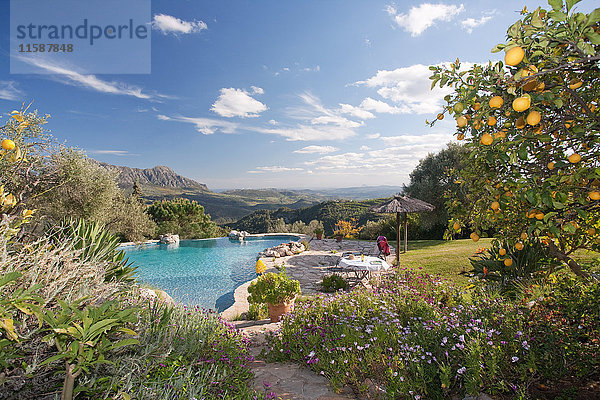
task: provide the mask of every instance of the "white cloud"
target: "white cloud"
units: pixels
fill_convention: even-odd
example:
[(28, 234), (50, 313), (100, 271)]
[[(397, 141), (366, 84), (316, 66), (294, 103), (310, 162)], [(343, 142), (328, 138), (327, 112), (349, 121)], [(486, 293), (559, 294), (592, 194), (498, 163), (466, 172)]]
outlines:
[(447, 22), (453, 19), (457, 15), (464, 11), (464, 6), (448, 5), (441, 3), (436, 4), (424, 3), (417, 6), (411, 7), (407, 14), (400, 13), (393, 7), (389, 5), (386, 9), (387, 13), (392, 17), (395, 23), (409, 33), (414, 37), (418, 36), (438, 21), (442, 21)]
[(312, 126), (301, 124), (294, 127), (282, 128), (265, 128), (247, 127), (248, 130), (266, 134), (271, 134), (285, 137), (289, 141), (312, 141), (335, 140), (343, 140), (356, 135), (356, 132), (351, 128), (327, 125), (319, 126), (321, 125)]
[(264, 166), (262, 167), (256, 167), (256, 169), (247, 171), (248, 173), (252, 173), (254, 174), (259, 173), (263, 173), (267, 172), (272, 173), (276, 173), (294, 171), (303, 171), (303, 168), (294, 168), (279, 166)]
[(93, 154), (105, 155), (124, 156), (135, 155), (137, 154), (133, 154), (128, 151), (124, 150), (89, 150), (88, 153)]
[(237, 133), (239, 126), (237, 123), (215, 119), (207, 118), (195, 118), (179, 116), (170, 117), (163, 115), (158, 115), (157, 118), (164, 121), (174, 121), (194, 124), (197, 131), (203, 134), (208, 135), (218, 132), (229, 134)]
[(269, 124), (277, 126), (278, 124), (279, 126), (279, 122), (273, 119), (272, 119), (268, 121)]
[(348, 114), (355, 117), (362, 119), (362, 120), (375, 118), (375, 115), (363, 108), (350, 105), (351, 104), (344, 104), (340, 103), (340, 112), (344, 114)]
[(156, 93), (151, 94), (143, 92), (141, 88), (134, 85), (130, 85), (125, 83), (113, 81), (111, 82), (102, 80), (93, 75), (89, 75), (83, 74), (43, 59), (31, 57), (22, 57), (20, 60), (34, 66), (42, 69), (52, 74), (56, 74), (61, 82), (69, 85), (87, 88), (103, 93), (131, 96), (141, 99), (154, 100), (165, 98), (169, 98), (169, 96), (163, 95)]
[(339, 149), (335, 147), (331, 146), (323, 146), (311, 145), (294, 151), (294, 153), (307, 154), (325, 154), (337, 151)]
[[(464, 29), (470, 34), (473, 32), (474, 28), (481, 26), (488, 22), (488, 21), (492, 19), (492, 15), (487, 14), (489, 15), (484, 15), (480, 18), (479, 19), (469, 18), (462, 20), (461, 23), (462, 28)], [(492, 14), (495, 12), (493, 11), (490, 13)]]
[(429, 133), (431, 134), (415, 135), (405, 135), (391, 136), (379, 137), (387, 146), (410, 146), (419, 145), (438, 147), (441, 142), (442, 148), (447, 143), (453, 139), (453, 135), (450, 133)]
[(380, 133), (373, 133), (375, 134), (370, 134), (366, 136), (368, 140), (369, 139), (376, 139), (380, 137), (381, 136)]
[[(222, 88), (221, 93), (219, 97), (212, 106), (211, 110), (223, 117), (258, 117), (260, 113), (265, 111), (269, 108), (265, 104), (251, 97), (250, 93), (242, 89), (228, 88)], [(260, 88), (260, 93), (264, 92), (261, 88), (253, 87), (253, 94), (258, 94), (259, 92), (255, 90)]]
[(342, 172), (346, 174), (369, 176), (380, 170), (393, 171), (395, 179), (400, 179), (406, 181), (410, 173), (422, 158), (433, 152), (437, 152), (445, 147), (448, 142), (452, 140), (452, 134), (435, 133), (420, 135), (402, 135), (379, 138), (386, 144), (383, 149), (372, 150), (365, 146), (360, 148), (361, 152), (351, 152), (333, 155), (326, 155), (304, 163), (316, 171), (325, 172), (330, 174)]
[(372, 149), (368, 146), (364, 145), (359, 148), (362, 151), (366, 151)]
[(181, 122), (193, 124), (198, 132), (208, 135), (219, 132), (229, 134), (244, 132), (253, 132), (272, 135), (276, 135), (284, 137), (289, 141), (304, 141), (343, 140), (357, 134), (352, 129), (343, 127), (324, 125), (317, 125), (315, 126), (302, 124), (292, 127), (276, 127), (268, 128), (237, 123), (223, 120), (208, 118), (199, 118), (179, 116), (168, 116), (160, 114), (156, 116), (159, 120)]
[(7, 100), (18, 100), (25, 94), (17, 88), (17, 83), (14, 81), (0, 81), (0, 99)]
[(374, 111), (378, 113), (400, 114), (401, 113), (409, 113), (410, 109), (406, 107), (401, 108), (392, 106), (385, 102), (367, 97), (361, 102), (360, 107), (365, 110)]
[(155, 30), (159, 30), (165, 35), (172, 33), (176, 35), (181, 34), (188, 34), (200, 32), (208, 28), (206, 23), (202, 21), (187, 21), (165, 14), (157, 14), (153, 16), (152, 26)]
[(264, 94), (264, 90), (262, 88), (254, 86), (251, 86), (252, 92), (252, 94)]
[[(398, 104), (392, 107), (384, 102), (368, 98), (363, 101), (361, 108), (372, 111), (396, 114), (400, 113), (431, 114), (439, 111), (442, 106), (444, 96), (452, 92), (452, 88), (446, 87), (442, 89), (438, 87), (431, 90), (430, 71), (428, 65), (416, 64), (406, 67), (398, 68), (394, 70), (380, 70), (373, 76), (363, 81), (358, 81), (354, 85), (362, 85), (373, 88), (377, 88), (377, 93), (382, 97)], [(474, 63), (462, 62), (461, 71), (472, 67)], [(448, 66), (449, 63), (437, 64)]]

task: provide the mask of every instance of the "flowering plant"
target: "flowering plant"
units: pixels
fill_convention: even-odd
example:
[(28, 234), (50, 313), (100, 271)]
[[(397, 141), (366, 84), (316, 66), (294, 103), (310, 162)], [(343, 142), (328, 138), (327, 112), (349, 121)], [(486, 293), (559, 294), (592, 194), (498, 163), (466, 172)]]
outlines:
[(290, 279), (285, 273), (267, 273), (258, 277), (248, 288), (248, 293), (251, 295), (247, 298), (250, 303), (254, 303), (281, 304), (292, 300), (301, 292), (300, 289), (299, 281)]

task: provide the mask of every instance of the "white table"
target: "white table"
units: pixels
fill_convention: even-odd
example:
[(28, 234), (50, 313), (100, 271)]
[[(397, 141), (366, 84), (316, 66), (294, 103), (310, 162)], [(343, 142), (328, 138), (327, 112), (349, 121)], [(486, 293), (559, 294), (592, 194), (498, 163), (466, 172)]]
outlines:
[(371, 272), (382, 271), (389, 269), (390, 265), (385, 261), (377, 257), (369, 256), (365, 256), (363, 261), (360, 256), (356, 256), (352, 259), (345, 257), (339, 261), (338, 266), (341, 267), (344, 272), (353, 273), (358, 281), (369, 276)]

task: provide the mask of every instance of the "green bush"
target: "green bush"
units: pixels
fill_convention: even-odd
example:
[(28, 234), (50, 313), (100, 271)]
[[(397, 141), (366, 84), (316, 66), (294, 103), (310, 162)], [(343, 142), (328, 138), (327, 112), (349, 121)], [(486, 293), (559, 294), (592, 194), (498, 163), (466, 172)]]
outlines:
[(309, 250), (310, 246), (309, 242), (307, 240), (303, 240), (299, 242), (304, 245), (305, 249), (305, 250)]
[(197, 239), (215, 237), (221, 236), (222, 233), (216, 224), (212, 222), (209, 215), (204, 213), (204, 208), (196, 202), (181, 198), (177, 198), (172, 200), (167, 200), (157, 201), (147, 208), (147, 212), (157, 224), (157, 233), (159, 235), (168, 233), (177, 234), (184, 239)]
[(292, 318), (284, 319), (280, 332), (270, 339), (271, 349), (270, 357), (275, 360), (294, 360), (327, 377), (336, 389), (349, 384), (362, 393), (367, 392), (366, 379), (385, 388), (384, 398), (449, 398), (453, 395), (476, 394), (482, 391), (494, 395), (515, 393), (512, 386), (514, 382), (520, 391), (528, 385), (519, 381), (532, 362), (529, 350), (522, 342), (532, 340), (525, 332), (523, 312), (502, 299), (476, 289), (463, 293), (448, 284), (430, 276), (401, 271), (398, 275), (384, 278), (381, 285), (370, 291), (339, 292), (334, 295), (317, 297), (298, 304)]
[(339, 290), (348, 290), (349, 286), (348, 282), (344, 278), (339, 275), (335, 274), (331, 274), (323, 277), (321, 285), (323, 292), (335, 292)]
[(530, 328), (533, 336), (539, 338), (532, 350), (536, 353), (537, 365), (536, 373), (541, 374), (545, 386), (552, 386), (561, 381), (565, 389), (569, 387), (585, 387), (588, 381), (600, 378), (600, 282), (583, 280), (564, 272), (551, 276), (551, 283), (540, 287), (541, 294), (536, 291), (528, 291), (526, 301), (534, 302), (529, 320)]
[(290, 279), (284, 272), (280, 273), (268, 273), (260, 275), (256, 281), (252, 282), (248, 288), (248, 292), (250, 295), (248, 298), (249, 303), (256, 303), (279, 304), (292, 300), (301, 293), (300, 288), (299, 281)]
[(116, 236), (112, 235), (100, 224), (93, 222), (88, 222), (81, 219), (79, 220), (67, 220), (63, 221), (62, 225), (52, 230), (50, 234), (55, 243), (59, 243), (70, 242), (74, 250), (80, 251), (79, 255), (84, 262), (95, 263), (99, 262), (108, 263), (109, 267), (105, 272), (104, 278), (106, 282), (114, 281), (133, 281), (136, 268), (125, 256), (125, 252), (118, 249), (120, 244), (119, 240)]
[(87, 398), (119, 398), (119, 393), (125, 393), (133, 399), (166, 400), (177, 399), (217, 399), (230, 398), (251, 400), (265, 398), (260, 394), (255, 392), (248, 386), (254, 376), (247, 365), (253, 359), (249, 352), (247, 340), (230, 324), (221, 320), (216, 314), (209, 314), (197, 307), (169, 306), (162, 303), (143, 304), (140, 320), (136, 328), (140, 345), (125, 348), (111, 365), (99, 365), (92, 375), (80, 379), (80, 393)]
[[(469, 259), (473, 269), (472, 273), (477, 277), (486, 281), (490, 287), (496, 286), (504, 294), (515, 296), (533, 282), (543, 281), (548, 275), (561, 267), (560, 263), (550, 256), (546, 247), (538, 240), (528, 240), (520, 242), (523, 246), (522, 250), (517, 249), (512, 241), (494, 239), (489, 248)], [(507, 259), (513, 263), (509, 266), (504, 264)], [(500, 254), (501, 248), (505, 251), (505, 255)]]

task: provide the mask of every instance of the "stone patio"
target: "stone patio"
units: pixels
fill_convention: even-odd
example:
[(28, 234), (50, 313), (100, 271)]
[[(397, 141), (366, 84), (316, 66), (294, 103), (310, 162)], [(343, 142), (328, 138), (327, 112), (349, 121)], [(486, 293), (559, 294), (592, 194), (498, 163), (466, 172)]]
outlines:
[[(307, 295), (313, 295), (319, 293), (319, 285), (328, 267), (335, 265), (342, 253), (348, 251), (362, 252), (366, 255), (378, 255), (378, 249), (375, 241), (367, 241), (345, 240), (338, 242), (334, 239), (327, 239), (319, 240), (305, 236), (302, 240), (309, 240), (309, 250), (296, 255), (278, 258), (266, 257), (261, 258), (267, 267), (267, 272), (276, 272), (278, 267), (284, 264), (289, 277), (300, 282), (302, 294)], [(238, 318), (248, 311), (247, 289), (251, 282), (247, 282), (237, 288), (234, 294), (235, 303), (229, 308), (222, 312), (221, 316), (225, 319), (232, 320)], [(387, 260), (390, 265), (395, 256), (394, 249), (390, 248), (392, 255), (388, 256)]]

